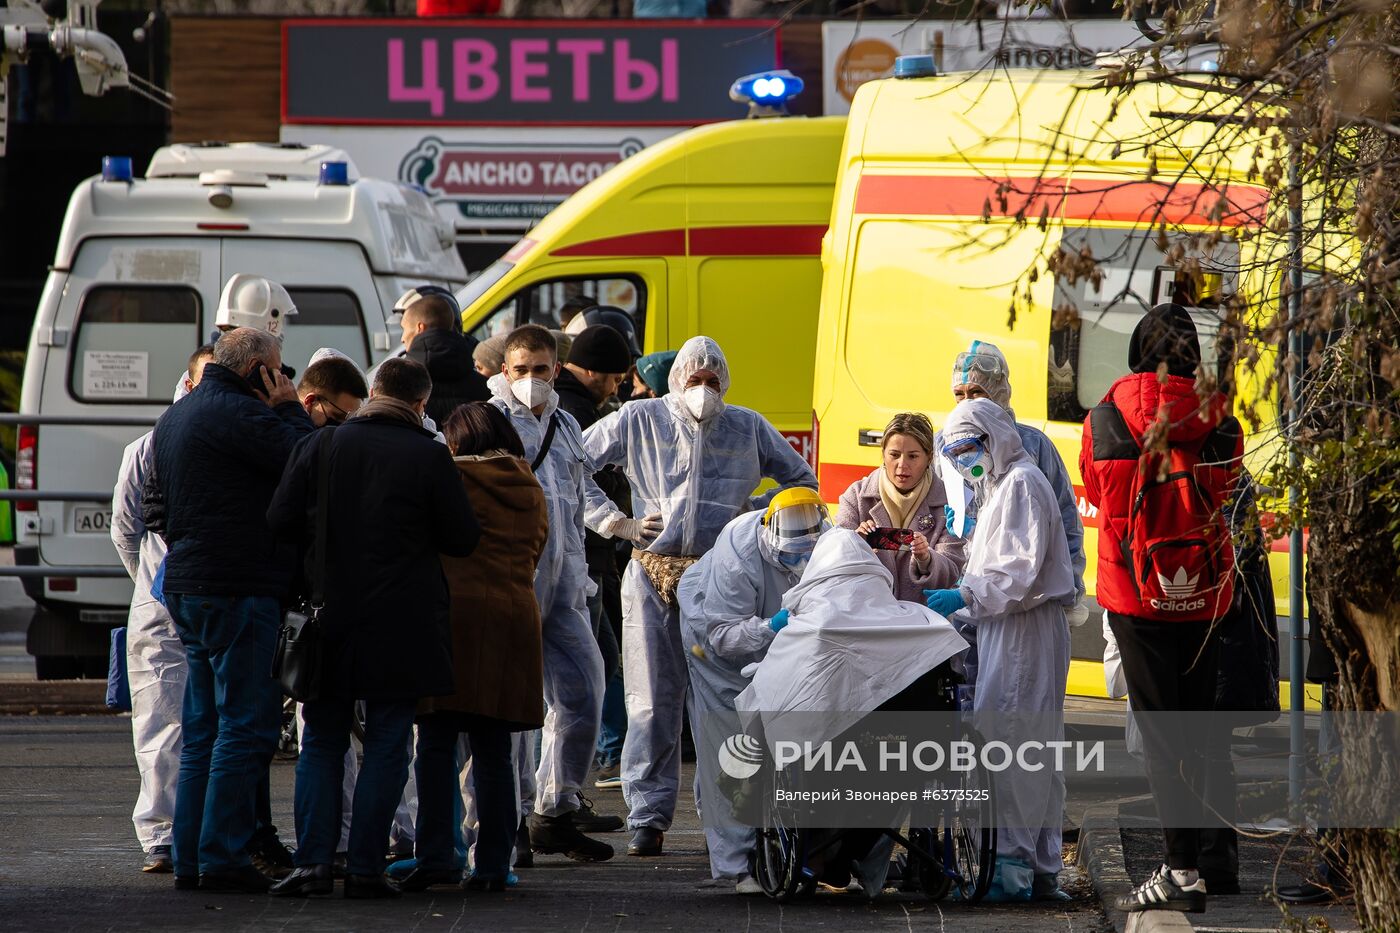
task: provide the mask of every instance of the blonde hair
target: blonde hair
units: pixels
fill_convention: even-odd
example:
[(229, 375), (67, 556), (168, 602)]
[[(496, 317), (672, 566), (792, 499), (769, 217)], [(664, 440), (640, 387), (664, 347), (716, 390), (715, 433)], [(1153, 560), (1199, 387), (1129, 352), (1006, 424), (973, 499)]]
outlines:
[(931, 459), (934, 453), (934, 430), (930, 421), (923, 413), (903, 412), (894, 416), (885, 428), (881, 438), (881, 447), (882, 451), (894, 435), (904, 435), (913, 438)]

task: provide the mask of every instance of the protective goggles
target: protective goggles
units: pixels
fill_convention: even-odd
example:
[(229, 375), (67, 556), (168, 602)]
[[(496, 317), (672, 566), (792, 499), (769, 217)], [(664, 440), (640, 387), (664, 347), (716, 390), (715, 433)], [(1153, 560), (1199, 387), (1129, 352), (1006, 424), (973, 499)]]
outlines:
[(966, 470), (971, 469), (983, 456), (987, 451), (987, 435), (963, 437), (945, 444), (942, 450), (943, 455), (956, 465)]
[[(1009, 376), (1001, 360), (991, 355), (973, 351), (964, 351), (957, 356), (954, 366), (954, 385), (960, 385), (970, 383), (982, 384), (990, 380), (1007, 380)], [(978, 378), (974, 378), (975, 373)]]

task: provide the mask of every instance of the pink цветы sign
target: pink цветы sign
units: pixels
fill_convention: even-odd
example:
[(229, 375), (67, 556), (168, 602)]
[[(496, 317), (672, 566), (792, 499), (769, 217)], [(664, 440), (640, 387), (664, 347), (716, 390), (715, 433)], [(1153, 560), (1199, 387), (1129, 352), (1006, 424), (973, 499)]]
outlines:
[(283, 124), (552, 124), (683, 125), (742, 117), (746, 108), (729, 100), (728, 87), (735, 78), (780, 65), (776, 23), (764, 21), (627, 21), (600, 23), (581, 21), (411, 21), (345, 19), (337, 20), (289, 20), (283, 24)]

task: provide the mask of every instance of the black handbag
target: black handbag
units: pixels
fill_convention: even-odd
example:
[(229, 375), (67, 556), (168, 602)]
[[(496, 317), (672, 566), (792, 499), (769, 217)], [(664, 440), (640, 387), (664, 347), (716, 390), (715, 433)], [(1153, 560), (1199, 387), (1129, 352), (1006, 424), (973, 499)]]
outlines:
[(318, 479), (310, 596), (284, 614), (273, 662), (272, 676), (278, 680), (284, 694), (299, 702), (307, 702), (319, 698), (323, 673), (325, 652), (324, 611), (324, 595), (328, 541), (328, 497), (330, 452), (333, 429), (323, 429), (326, 433), (318, 452)]

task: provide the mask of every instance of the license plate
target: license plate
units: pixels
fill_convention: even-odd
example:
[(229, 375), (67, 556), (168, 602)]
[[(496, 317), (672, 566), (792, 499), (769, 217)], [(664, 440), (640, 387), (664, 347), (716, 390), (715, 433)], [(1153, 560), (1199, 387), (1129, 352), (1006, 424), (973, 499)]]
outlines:
[(112, 519), (111, 508), (93, 507), (75, 507), (73, 511), (73, 528), (75, 533), (110, 534)]

